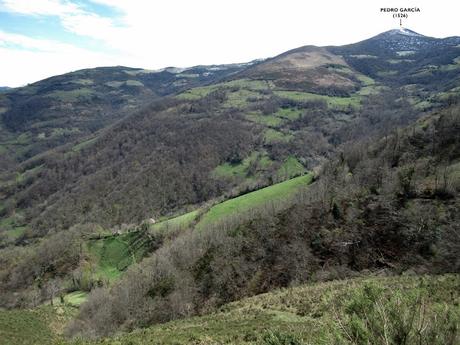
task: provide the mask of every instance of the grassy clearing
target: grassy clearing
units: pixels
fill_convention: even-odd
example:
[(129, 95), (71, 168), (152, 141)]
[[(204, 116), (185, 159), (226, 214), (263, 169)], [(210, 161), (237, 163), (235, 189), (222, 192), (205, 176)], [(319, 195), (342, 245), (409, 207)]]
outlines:
[(459, 69), (460, 69), (460, 64), (447, 64), (449, 65), (444, 65), (439, 67), (439, 70), (444, 72), (453, 71)]
[(88, 98), (94, 95), (94, 91), (92, 89), (86, 88), (79, 88), (74, 90), (68, 91), (57, 90), (50, 93), (49, 92), (49, 97), (57, 98), (58, 99), (62, 101), (66, 101), (69, 102), (78, 100), (80, 98)]
[(85, 302), (88, 296), (88, 293), (83, 291), (75, 291), (71, 293), (70, 293), (65, 296), (64, 297), (64, 303), (66, 303), (72, 306), (78, 307), (79, 306), (84, 302)]
[(240, 164), (235, 164), (225, 163), (218, 166), (213, 170), (212, 175), (217, 178), (230, 178), (234, 177), (239, 178), (248, 178), (248, 170), (251, 164), (258, 164), (261, 168), (265, 168), (271, 164), (271, 161), (265, 152), (254, 151), (247, 157), (242, 160)]
[(429, 101), (420, 101), (414, 104), (414, 108), (424, 111), (423, 110), (429, 109), (433, 107), (433, 103), (432, 103)]
[(98, 138), (92, 138), (75, 145), (72, 149), (74, 152), (79, 151), (87, 147), (88, 147), (94, 143), (97, 139)]
[(20, 237), (29, 228), (23, 223), (22, 216), (20, 213), (18, 213), (14, 215), (0, 220), (0, 231), (5, 232), (9, 239), (14, 240)]
[(417, 52), (415, 51), (400, 51), (396, 52), (397, 55), (401, 57), (406, 56), (414, 55)]
[(127, 267), (132, 261), (131, 254), (128, 245), (123, 241), (115, 237), (110, 237), (110, 238), (89, 242), (89, 251), (93, 256), (93, 260), (97, 263), (97, 267), (95, 271), (95, 275), (97, 279), (104, 279), (113, 280), (119, 277), (122, 273), (123, 269)]
[(326, 102), (329, 107), (334, 108), (341, 108), (352, 107), (356, 108), (360, 106), (360, 102), (361, 100), (359, 96), (345, 97), (335, 97), (316, 94), (306, 92), (288, 91), (275, 91), (274, 93), (278, 96), (284, 98), (291, 99), (297, 101), (303, 101), (305, 102), (310, 101), (321, 100)]
[(136, 80), (127, 80), (125, 83), (126, 86), (133, 86), (138, 87), (142, 87), (145, 85), (141, 82)]
[(277, 180), (284, 180), (306, 173), (306, 169), (305, 168), (296, 158), (291, 156), (287, 158), (285, 162), (281, 165), (277, 172)]
[(171, 218), (151, 225), (151, 229), (155, 231), (164, 231), (170, 229), (178, 229), (186, 228), (192, 225), (195, 220), (198, 216), (201, 210), (195, 210), (190, 212), (189, 212), (176, 217)]
[(261, 94), (257, 92), (241, 88), (241, 89), (238, 90), (233, 92), (228, 92), (227, 95), (227, 99), (224, 104), (227, 107), (243, 108), (247, 106), (249, 103), (248, 99), (250, 98), (259, 99), (263, 98)]
[(44, 165), (42, 164), (43, 165), (39, 165), (31, 169), (25, 171), (21, 173), (17, 173), (16, 177), (16, 181), (17, 183), (21, 183), (22, 182), (28, 178), (33, 176), (40, 172), (43, 168)]
[[(64, 295), (55, 297), (53, 300), (53, 306), (58, 307), (58, 306), (65, 307), (71, 307), (78, 308), (81, 304), (85, 302), (88, 296), (88, 293), (83, 291), (75, 291)], [(47, 302), (43, 305), (51, 305), (49, 304), (51, 303)]]
[(399, 72), (395, 70), (389, 70), (387, 71), (383, 71), (377, 72), (377, 75), (380, 77), (385, 77), (398, 75)]
[(378, 57), (374, 55), (368, 55), (362, 54), (360, 55), (351, 55), (349, 56), (357, 59), (377, 59)]
[(273, 115), (286, 119), (291, 120), (295, 120), (301, 117), (302, 114), (301, 110), (300, 110), (296, 108), (281, 108)]
[(261, 80), (239, 79), (238, 80), (234, 80), (227, 82), (219, 84), (217, 85), (220, 85), (230, 87), (237, 87), (244, 88), (249, 90), (258, 91), (275, 88), (273, 82), (269, 81)]
[(365, 86), (367, 86), (374, 85), (375, 83), (374, 79), (371, 78), (367, 76), (361, 74), (357, 74), (356, 76), (359, 81)]
[(233, 107), (244, 107), (247, 103), (247, 98), (252, 97), (261, 97), (262, 95), (260, 91), (274, 88), (273, 82), (261, 80), (238, 79), (209, 86), (193, 88), (182, 93), (177, 96), (179, 98), (191, 100), (199, 99), (220, 88), (223, 88), (231, 91), (233, 87), (237, 89), (227, 94), (228, 98), (225, 105)]
[(122, 86), (123, 84), (124, 86), (124, 82), (120, 81), (108, 81), (110, 82), (106, 82), (105, 85), (113, 88), (118, 88)]
[(214, 91), (218, 88), (217, 84), (215, 85), (204, 87), (197, 87), (186, 91), (182, 93), (177, 96), (179, 98), (190, 100), (200, 99), (200, 98), (204, 97), (213, 91)]
[(72, 80), (69, 82), (76, 84), (88, 86), (89, 85), (93, 85), (94, 83), (94, 81), (90, 79), (74, 79), (76, 80)]
[(244, 195), (228, 200), (214, 206), (205, 214), (197, 225), (198, 229), (210, 224), (219, 222), (227, 217), (236, 215), (267, 204), (268, 202), (282, 200), (292, 195), (301, 188), (308, 185), (312, 180), (312, 174), (308, 174), (287, 181), (272, 185)]
[(267, 144), (275, 143), (280, 142), (288, 142), (293, 139), (293, 135), (291, 134), (287, 134), (270, 128), (265, 130), (263, 134), (264, 142)]
[(88, 244), (88, 251), (95, 265), (93, 274), (95, 279), (99, 279), (112, 281), (120, 277), (123, 272), (130, 265), (137, 262), (143, 258), (147, 251), (145, 244), (146, 239), (142, 237), (142, 234), (138, 232), (133, 232), (115, 236), (110, 236), (99, 239), (90, 240)]
[(370, 85), (362, 88), (357, 92), (358, 95), (363, 96), (374, 95), (379, 93), (387, 89), (388, 88), (384, 86), (374, 85)]
[[(255, 344), (262, 345), (353, 344), (400, 344), (397, 340), (400, 334), (408, 331), (406, 345), (423, 344), (423, 345), (444, 344), (454, 334), (453, 342), (448, 344), (458, 344), (458, 324), (460, 313), (459, 301), (460, 291), (460, 278), (457, 274), (443, 276), (410, 276), (361, 278), (306, 285), (280, 290), (246, 299), (223, 306), (219, 311), (208, 315), (170, 322), (99, 341), (98, 344), (129, 344), (133, 345), (148, 344), (182, 345), (189, 344)], [(381, 335), (384, 325), (386, 339)], [(418, 332), (424, 336), (419, 342)], [(414, 322), (409, 323), (413, 314)], [(437, 336), (432, 338), (433, 331)]]
[(238, 164), (234, 164), (226, 163), (220, 165), (215, 168), (212, 173), (215, 177), (219, 178), (220, 177), (226, 178), (235, 177), (245, 177), (249, 163), (248, 165), (247, 160), (246, 158), (242, 163)]
[(262, 113), (256, 112), (252, 112), (254, 113), (249, 113), (245, 114), (245, 118), (250, 121), (253, 122), (267, 126), (272, 127), (278, 127), (282, 125), (285, 121), (284, 119), (273, 115), (263, 115)]
[(25, 226), (17, 226), (7, 231), (6, 232), (6, 233), (9, 238), (14, 240), (17, 239), (23, 235), (28, 228)]

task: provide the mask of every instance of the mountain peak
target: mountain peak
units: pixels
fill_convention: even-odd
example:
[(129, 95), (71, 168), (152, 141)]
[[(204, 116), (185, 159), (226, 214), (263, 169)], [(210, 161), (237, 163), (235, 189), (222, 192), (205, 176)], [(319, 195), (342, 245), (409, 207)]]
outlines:
[(399, 28), (395, 29), (384, 32), (376, 36), (375, 38), (391, 38), (395, 39), (402, 38), (407, 38), (411, 37), (418, 38), (430, 38), (414, 31), (403, 27)]
[(394, 52), (401, 51), (418, 51), (422, 49), (430, 49), (445, 45), (447, 42), (442, 39), (438, 39), (420, 34), (407, 28), (401, 27), (396, 29), (390, 30), (382, 33), (365, 41), (369, 44), (378, 46), (381, 49)]
[(406, 28), (402, 27), (400, 27), (400, 28), (388, 31), (387, 33), (391, 35), (401, 35), (413, 37), (427, 37), (416, 32)]

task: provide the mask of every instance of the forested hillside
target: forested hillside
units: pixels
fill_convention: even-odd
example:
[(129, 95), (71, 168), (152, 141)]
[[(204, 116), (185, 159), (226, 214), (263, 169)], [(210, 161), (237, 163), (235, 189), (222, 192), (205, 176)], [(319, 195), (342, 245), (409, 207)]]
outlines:
[(144, 107), (157, 98), (178, 92), (194, 86), (206, 85), (246, 68), (250, 64), (243, 64), (212, 66), (200, 66), (179, 69), (173, 67), (155, 71), (124, 67), (106, 67), (83, 70), (52, 77), (23, 87), (3, 90), (0, 96), (0, 125), (1, 173), (11, 172), (17, 169), (17, 164), (59, 146), (73, 144), (70, 148), (79, 140), (81, 146), (93, 138), (97, 130), (108, 126), (129, 114)]
[(94, 292), (83, 307), (71, 330), (91, 334), (108, 335), (119, 329), (130, 329), (144, 325), (202, 313), (228, 302), (295, 283), (349, 277), (362, 271), (383, 269), (399, 273), (409, 270), (422, 273), (458, 272), (460, 252), (459, 230), (460, 152), (460, 107), (455, 105), (423, 118), (406, 129), (392, 132), (373, 144), (366, 141), (349, 146), (323, 168), (319, 179), (299, 197), (295, 205), (284, 211), (254, 219), (234, 228), (215, 227), (203, 232), (189, 232), (164, 246), (150, 257), (128, 271), (119, 284), (108, 290)]

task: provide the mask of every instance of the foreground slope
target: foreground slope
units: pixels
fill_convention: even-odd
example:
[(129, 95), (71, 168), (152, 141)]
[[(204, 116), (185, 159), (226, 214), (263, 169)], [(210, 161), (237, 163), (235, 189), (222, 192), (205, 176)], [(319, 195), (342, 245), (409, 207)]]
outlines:
[(0, 344), (16, 345), (33, 344), (173, 344), (292, 344), (363, 344), (370, 342), (375, 345), (396, 343), (401, 335), (406, 337), (406, 344), (441, 345), (456, 345), (460, 339), (458, 324), (460, 320), (459, 297), (460, 277), (453, 275), (438, 276), (371, 277), (300, 286), (276, 291), (226, 305), (211, 314), (167, 323), (97, 341), (65, 341), (60, 330), (72, 314), (71, 307), (59, 306), (54, 307), (46, 306), (33, 311), (0, 312)]

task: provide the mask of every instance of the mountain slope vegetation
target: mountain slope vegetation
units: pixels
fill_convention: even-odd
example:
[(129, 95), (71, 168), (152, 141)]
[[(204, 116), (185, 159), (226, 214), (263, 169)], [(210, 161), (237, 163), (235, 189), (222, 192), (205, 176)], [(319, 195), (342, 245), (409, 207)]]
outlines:
[[(455, 304), (458, 299), (459, 277), (452, 275), (439, 276), (371, 277), (350, 279), (278, 290), (229, 304), (211, 314), (167, 323), (97, 341), (66, 341), (57, 325), (63, 325), (72, 316), (72, 308), (60, 306), (42, 308), (36, 311), (0, 312), (0, 327), (3, 331), (2, 339), (10, 345), (47, 343), (64, 345), (117, 344), (213, 344), (217, 343), (234, 344), (292, 344), (299, 345), (315, 343), (324, 344), (365, 344), (367, 340), (375, 344), (394, 344), (400, 336), (407, 336), (407, 344), (444, 344), (455, 345), (459, 335), (456, 326), (460, 312)], [(18, 332), (24, 325), (27, 331)], [(385, 324), (386, 335), (381, 331)]]
[[(295, 344), (312, 342), (346, 344), (397, 344), (402, 333), (410, 344), (455, 344), (458, 339), (458, 298), (455, 294), (460, 266), (459, 210), (460, 174), (460, 38), (434, 39), (404, 29), (389, 31), (362, 42), (340, 47), (301, 47), (272, 58), (247, 64), (147, 71), (122, 67), (80, 71), (0, 94), (2, 105), (0, 199), (0, 307), (42, 308), (47, 303), (78, 308), (66, 321), (67, 337), (101, 338), (145, 328), (116, 338), (101, 339), (101, 343), (141, 342), (145, 334), (153, 344), (161, 337), (165, 342)], [(248, 297), (305, 284), (318, 284), (309, 291), (343, 284), (322, 282), (378, 275), (424, 276), (428, 285), (415, 286), (416, 277), (373, 278), (371, 283), (352, 282), (344, 296), (350, 300), (331, 304), (338, 310), (291, 310), (303, 296), (302, 288), (294, 289), (292, 299), (285, 297), (281, 309), (257, 308), (247, 314), (256, 320), (254, 324), (232, 307)], [(242, 337), (221, 328), (226, 321), (244, 331)], [(405, 285), (393, 296), (387, 291), (392, 283)], [(195, 332), (196, 324), (208, 327), (209, 332)], [(52, 337), (43, 322), (44, 337)], [(269, 296), (263, 305), (276, 302)], [(324, 301), (328, 293), (315, 295)], [(441, 289), (433, 293), (430, 283)], [(406, 322), (411, 317), (419, 326)], [(65, 131), (76, 127), (75, 135)], [(21, 324), (20, 313), (13, 316)], [(264, 323), (268, 329), (259, 335)]]
[(218, 66), (199, 66), (183, 69), (171, 68), (155, 71), (124, 67), (107, 67), (82, 70), (53, 77), (19, 88), (4, 90), (0, 96), (0, 146), (5, 156), (2, 159), (2, 171), (9, 167), (11, 169), (15, 167), (15, 163), (22, 162), (50, 149), (77, 141), (83, 141), (93, 137), (96, 131), (112, 124), (134, 111), (141, 109), (155, 99), (195, 86), (206, 85), (247, 67), (250, 63)]
[[(458, 239), (460, 219), (458, 218), (460, 181), (458, 177), (460, 113), (457, 104), (422, 119), (404, 131), (398, 130), (371, 146), (366, 142), (343, 151), (336, 160), (325, 166), (320, 179), (307, 189), (293, 206), (287, 210), (268, 212), (238, 226), (209, 228), (203, 232), (190, 232), (165, 245), (150, 257), (128, 271), (117, 285), (108, 290), (95, 292), (82, 308), (72, 331), (107, 336), (120, 329), (127, 330), (151, 324), (207, 312), (221, 305), (244, 297), (301, 282), (347, 277), (362, 271), (385, 269), (396, 272), (412, 271), (437, 273), (458, 272), (460, 248)], [(96, 305), (110, 306), (101, 310)], [(433, 142), (433, 132), (439, 134)]]

